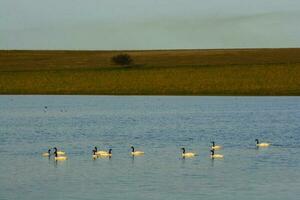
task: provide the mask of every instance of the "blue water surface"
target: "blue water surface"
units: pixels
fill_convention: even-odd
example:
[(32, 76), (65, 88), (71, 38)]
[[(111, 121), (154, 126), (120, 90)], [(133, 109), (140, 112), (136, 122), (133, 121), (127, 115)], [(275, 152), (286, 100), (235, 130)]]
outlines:
[[(300, 97), (187, 97), (137, 96), (0, 96), (0, 200), (67, 199), (84, 199), (89, 200), (100, 199), (145, 200), (162, 199), (167, 200), (186, 199), (227, 200), (238, 199), (262, 199), (266, 200), (299, 199), (300, 191)], [(67, 152), (69, 159), (64, 162), (55, 162), (52, 158), (42, 157), (40, 154), (55, 146)], [(224, 147), (220, 152), (226, 157), (222, 160), (210, 160), (209, 144), (213, 140)], [(112, 148), (113, 158), (92, 160), (91, 151), (96, 144), (100, 150)], [(199, 156), (189, 159), (181, 159), (180, 147), (184, 147), (189, 151), (197, 152)], [(129, 153), (131, 145), (146, 152), (144, 156), (132, 158)], [(255, 138), (272, 143), (268, 149), (255, 149)]]

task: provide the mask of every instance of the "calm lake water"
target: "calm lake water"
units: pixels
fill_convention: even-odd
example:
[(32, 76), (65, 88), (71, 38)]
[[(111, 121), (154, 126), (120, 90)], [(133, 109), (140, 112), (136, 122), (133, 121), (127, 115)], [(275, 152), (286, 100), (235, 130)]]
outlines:
[[(149, 199), (207, 199), (244, 199), (262, 199), (266, 200), (299, 199), (300, 193), (300, 97), (193, 97), (129, 96), (0, 96), (0, 200), (20, 199), (24, 200), (43, 199), (128, 199), (132, 200)], [(42, 157), (41, 153), (54, 146), (67, 152), (70, 160), (56, 163), (53, 159)], [(112, 159), (91, 160), (91, 151), (95, 145), (102, 149), (112, 148)], [(209, 146), (212, 139), (225, 148), (218, 152), (224, 154), (225, 159), (212, 161), (209, 157)], [(181, 146), (190, 151), (198, 152), (200, 156), (190, 159), (181, 159)], [(271, 148), (263, 149), (255, 149), (255, 137), (272, 144)], [(145, 156), (133, 158), (129, 155), (131, 145), (145, 152)]]

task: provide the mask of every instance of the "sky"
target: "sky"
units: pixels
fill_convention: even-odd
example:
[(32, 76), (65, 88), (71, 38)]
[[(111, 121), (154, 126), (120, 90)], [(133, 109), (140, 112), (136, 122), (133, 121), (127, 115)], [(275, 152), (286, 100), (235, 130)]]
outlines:
[(65, 49), (74, 50), (116, 50), (165, 49), (204, 49), (227, 48), (267, 48), (300, 47), (300, 0), (0, 0), (0, 49), (56, 49), (61, 50)]

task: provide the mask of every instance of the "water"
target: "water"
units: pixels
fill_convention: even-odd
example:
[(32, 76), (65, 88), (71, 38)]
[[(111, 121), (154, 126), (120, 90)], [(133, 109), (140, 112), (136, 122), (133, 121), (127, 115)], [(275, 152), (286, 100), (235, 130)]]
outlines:
[[(0, 200), (21, 199), (25, 200), (40, 199), (152, 199), (258, 199), (268, 200), (298, 199), (300, 194), (300, 97), (153, 97), (70, 96), (0, 96)], [(41, 153), (54, 146), (67, 152), (70, 160), (57, 163), (50, 159), (41, 157)], [(108, 159), (91, 160), (91, 151), (96, 144), (101, 149), (113, 148), (113, 157)], [(209, 147), (211, 139), (225, 147), (220, 153), (224, 154), (225, 159), (212, 161), (209, 157)], [(191, 159), (180, 159), (180, 147), (199, 153), (198, 157)], [(255, 149), (254, 138), (273, 143), (271, 147), (266, 149)], [(145, 156), (133, 158), (129, 156), (130, 145), (146, 152)]]

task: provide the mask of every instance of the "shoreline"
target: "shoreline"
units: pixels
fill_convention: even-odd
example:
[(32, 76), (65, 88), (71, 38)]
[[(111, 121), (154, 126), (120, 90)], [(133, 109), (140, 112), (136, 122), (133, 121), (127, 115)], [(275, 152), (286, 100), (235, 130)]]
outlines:
[[(265, 49), (218, 49), (198, 50), (194, 49), (172, 50), (116, 51), (85, 51), (25, 50), (0, 50), (0, 94), (14, 94), (85, 95), (148, 95), (187, 96), (300, 96), (300, 48)], [(119, 66), (111, 62), (111, 57), (120, 53), (126, 53), (132, 57), (134, 63), (129, 66)]]

